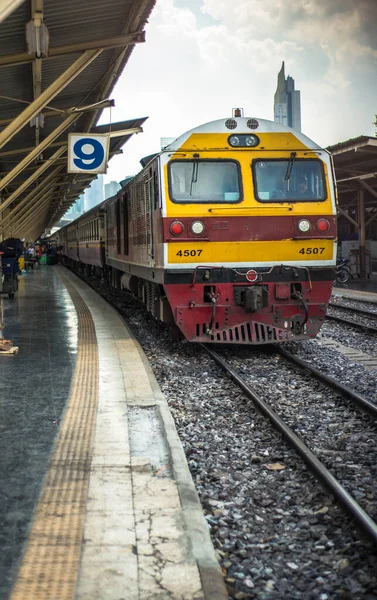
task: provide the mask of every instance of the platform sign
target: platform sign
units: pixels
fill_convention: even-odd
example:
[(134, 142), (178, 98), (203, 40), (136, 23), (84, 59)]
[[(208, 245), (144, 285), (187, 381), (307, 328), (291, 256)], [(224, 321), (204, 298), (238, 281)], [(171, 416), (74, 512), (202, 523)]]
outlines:
[(110, 139), (108, 134), (99, 134), (71, 133), (68, 137), (68, 172), (73, 173), (106, 173), (109, 150), (109, 141)]
[(45, 231), (44, 235), (45, 237), (49, 237), (51, 234), (51, 230), (50, 228), (46, 228)]

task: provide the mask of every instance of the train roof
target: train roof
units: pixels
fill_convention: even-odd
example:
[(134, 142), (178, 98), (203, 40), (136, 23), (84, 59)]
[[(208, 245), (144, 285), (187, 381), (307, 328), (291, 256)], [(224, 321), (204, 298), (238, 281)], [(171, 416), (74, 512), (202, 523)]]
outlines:
[(163, 149), (164, 152), (170, 152), (179, 150), (185, 142), (192, 134), (217, 133), (237, 134), (266, 133), (291, 133), (309, 149), (317, 150), (321, 150), (322, 148), (306, 136), (290, 127), (268, 120), (251, 117), (231, 117), (217, 120), (203, 124), (190, 130), (183, 134)]

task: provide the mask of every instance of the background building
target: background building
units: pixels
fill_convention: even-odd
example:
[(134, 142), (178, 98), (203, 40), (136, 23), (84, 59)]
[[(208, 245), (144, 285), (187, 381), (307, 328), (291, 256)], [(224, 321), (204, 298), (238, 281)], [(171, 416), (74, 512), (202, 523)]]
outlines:
[(113, 196), (121, 189), (121, 185), (116, 181), (110, 181), (109, 183), (105, 184), (104, 189), (104, 198), (106, 199)]
[(296, 90), (295, 89), (294, 79), (289, 76), (285, 79), (285, 65), (283, 60), (281, 69), (278, 75), (277, 89), (274, 98), (274, 121), (293, 128), (296, 130), (301, 132), (301, 116), (300, 95), (300, 91)]
[(105, 184), (103, 175), (100, 174), (83, 193), (79, 197), (75, 203), (66, 214), (65, 216), (74, 219), (83, 214), (106, 199), (116, 194), (121, 187), (121, 186), (118, 182), (114, 181)]

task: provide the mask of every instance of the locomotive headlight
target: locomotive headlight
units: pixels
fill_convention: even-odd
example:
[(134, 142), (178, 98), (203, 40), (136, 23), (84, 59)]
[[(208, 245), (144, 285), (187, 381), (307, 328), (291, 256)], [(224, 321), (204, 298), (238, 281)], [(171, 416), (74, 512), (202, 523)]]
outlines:
[(258, 137), (254, 135), (248, 135), (250, 136), (246, 136), (245, 141), (246, 146), (251, 147), (258, 145), (259, 141)]
[(260, 142), (259, 136), (252, 134), (240, 134), (238, 135), (230, 135), (228, 139), (229, 145), (233, 147), (242, 147), (244, 148), (257, 146)]
[(239, 146), (240, 142), (238, 136), (233, 135), (229, 137), (229, 144), (234, 147), (235, 147)]
[(205, 228), (203, 223), (200, 221), (196, 221), (191, 224), (191, 229), (192, 233), (198, 235), (202, 234)]
[(299, 230), (304, 233), (309, 231), (311, 227), (311, 225), (309, 221), (305, 219), (299, 221), (298, 226)]

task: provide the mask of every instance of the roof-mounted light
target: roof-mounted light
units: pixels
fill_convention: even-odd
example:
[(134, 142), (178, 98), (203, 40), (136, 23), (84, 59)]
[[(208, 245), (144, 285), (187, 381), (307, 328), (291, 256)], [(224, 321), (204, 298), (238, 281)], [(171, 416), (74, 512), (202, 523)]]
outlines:
[(233, 135), (229, 136), (228, 141), (229, 145), (233, 147), (253, 147), (257, 146), (260, 142), (258, 136), (251, 134), (242, 134), (240, 135)]

